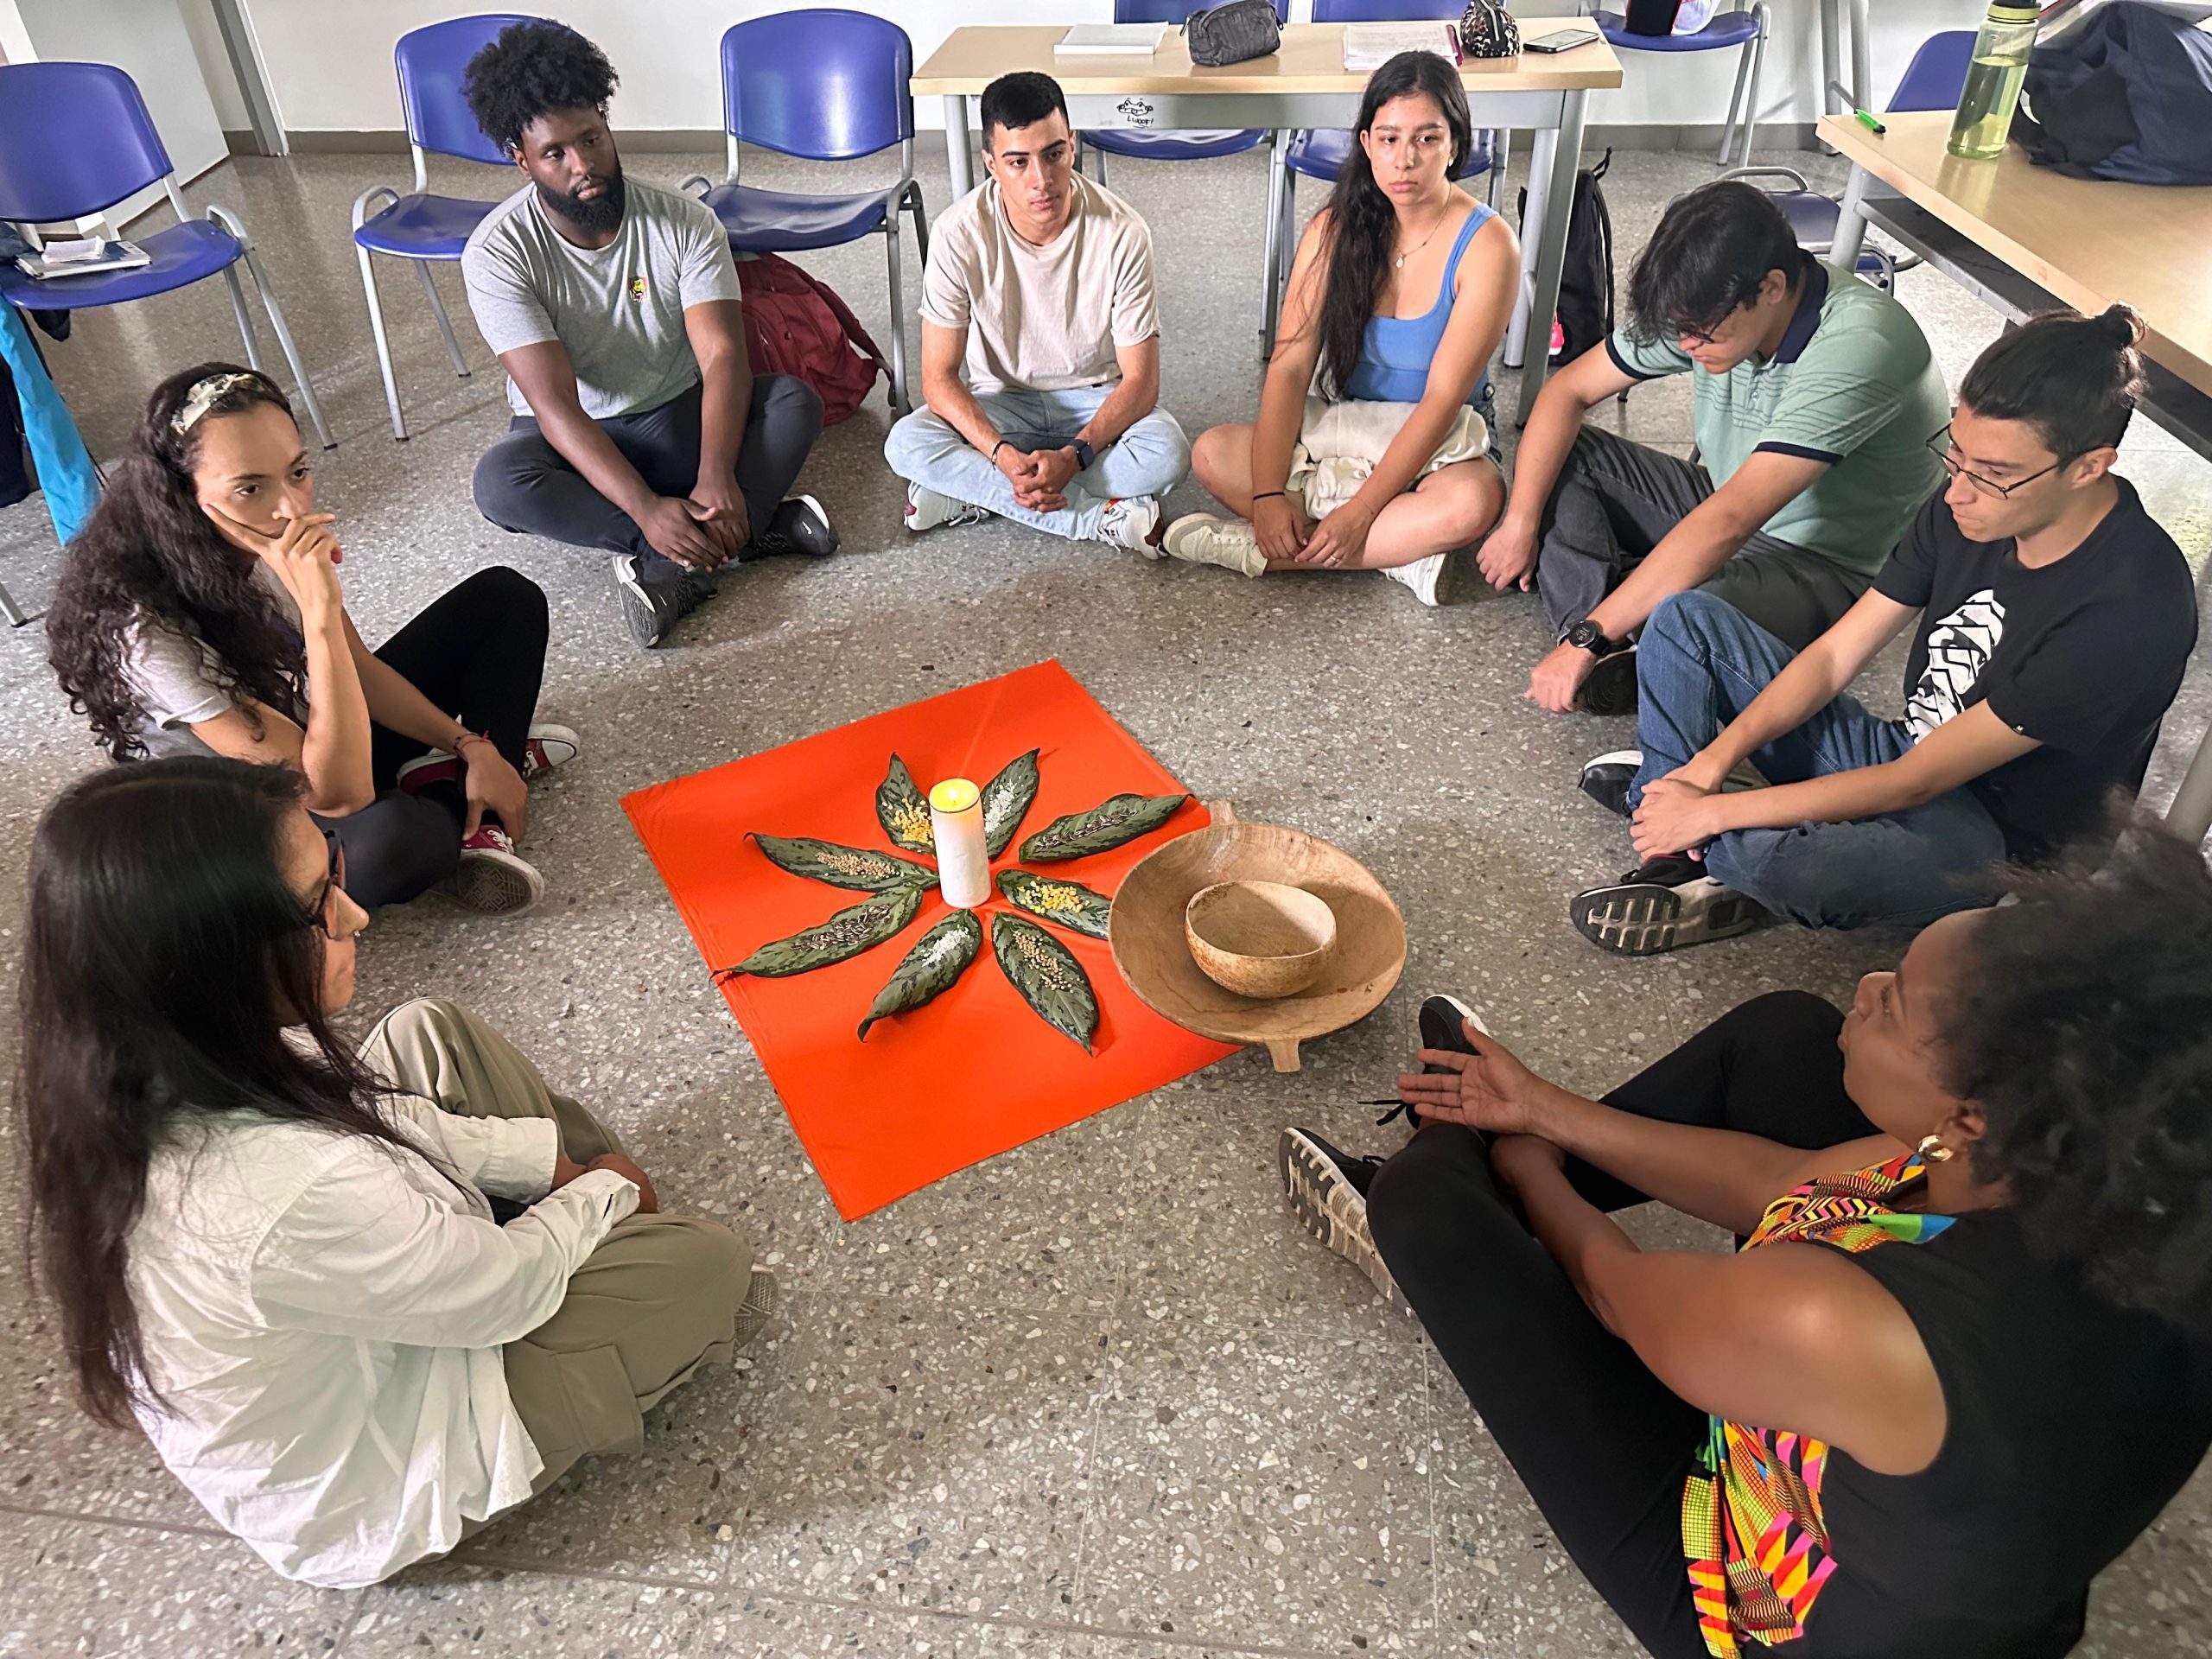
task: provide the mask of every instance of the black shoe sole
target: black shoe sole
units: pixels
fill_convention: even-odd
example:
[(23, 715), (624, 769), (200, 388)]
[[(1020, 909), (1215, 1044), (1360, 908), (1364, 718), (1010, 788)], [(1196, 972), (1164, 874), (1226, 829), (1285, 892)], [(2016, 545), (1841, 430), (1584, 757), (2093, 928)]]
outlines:
[(1636, 649), (1632, 646), (1599, 658), (1577, 692), (1573, 705), (1579, 711), (1601, 716), (1635, 715), (1638, 708)]
[(1651, 882), (1630, 881), (1586, 891), (1570, 900), (1570, 920), (1588, 941), (1613, 954), (1631, 957), (1647, 957), (1748, 932), (1768, 918), (1768, 912), (1753, 899), (1725, 888), (1711, 897), (1692, 893), (1694, 902), (1685, 903), (1685, 890)]
[(1357, 1268), (1392, 1306), (1410, 1315), (1412, 1310), (1376, 1249), (1367, 1224), (1365, 1200), (1337, 1166), (1301, 1129), (1284, 1129), (1278, 1142), (1278, 1166), (1288, 1205), (1303, 1230), (1325, 1246)]
[(626, 626), (639, 649), (654, 649), (664, 637), (651, 602), (639, 579), (637, 563), (633, 556), (616, 556), (613, 569), (619, 604)]

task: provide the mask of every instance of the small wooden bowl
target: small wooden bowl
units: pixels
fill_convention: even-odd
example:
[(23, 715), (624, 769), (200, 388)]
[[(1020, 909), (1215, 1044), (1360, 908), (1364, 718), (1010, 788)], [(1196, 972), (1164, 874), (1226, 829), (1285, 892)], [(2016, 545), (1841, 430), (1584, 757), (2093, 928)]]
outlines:
[(1192, 894), (1185, 909), (1185, 932), (1194, 959), (1209, 978), (1236, 995), (1257, 999), (1281, 998), (1308, 988), (1320, 975), (1335, 947), (1338, 922), (1327, 903), (1299, 887), (1275, 881), (1242, 880), (1214, 883)]
[[(1288, 827), (1243, 823), (1226, 803), (1208, 803), (1211, 825), (1160, 845), (1128, 870), (1113, 899), (1109, 937), (1116, 968), (1140, 1001), (1182, 1027), (1217, 1041), (1264, 1046), (1281, 1072), (1299, 1070), (1300, 1044), (1340, 1029), (1370, 1014), (1386, 997), (1402, 972), (1407, 944), (1404, 921), (1387, 891), (1355, 858), (1323, 840)], [(1239, 995), (1211, 978), (1199, 967), (1185, 931), (1189, 905), (1202, 888), (1239, 881), (1282, 883), (1319, 900), (1332, 912), (1338, 937), (1316, 979), (1298, 991), (1266, 1000)]]

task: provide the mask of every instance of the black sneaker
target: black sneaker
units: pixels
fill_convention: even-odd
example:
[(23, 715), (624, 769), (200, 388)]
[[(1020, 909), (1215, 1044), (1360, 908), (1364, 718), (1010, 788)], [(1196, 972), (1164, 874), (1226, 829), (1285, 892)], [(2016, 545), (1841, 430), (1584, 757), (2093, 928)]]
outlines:
[(1358, 1268), (1392, 1306), (1408, 1314), (1412, 1311), (1375, 1246), (1368, 1226), (1366, 1192), (1381, 1160), (1347, 1154), (1309, 1130), (1286, 1128), (1279, 1139), (1278, 1162), (1287, 1198), (1300, 1225), (1318, 1241)]
[(792, 555), (822, 557), (836, 552), (841, 542), (819, 500), (809, 494), (785, 499), (776, 509), (766, 528), (757, 532), (739, 555), (740, 562), (748, 563), (768, 557)]
[(717, 592), (713, 581), (667, 560), (656, 557), (649, 562), (633, 555), (616, 555), (612, 561), (612, 572), (628, 628), (639, 648), (650, 649), (659, 644), (677, 621)]
[(1702, 862), (1678, 855), (1650, 860), (1615, 882), (1584, 891), (1570, 899), (1570, 918), (1576, 929), (1588, 940), (1610, 952), (1641, 957), (1745, 932), (1770, 918), (1763, 906), (1711, 877)]
[(1577, 785), (1583, 793), (1618, 817), (1626, 818), (1631, 817), (1627, 796), (1644, 758), (1641, 750), (1627, 749), (1598, 755), (1581, 766)]
[[(1452, 995), (1437, 995), (1424, 1000), (1417, 1021), (1421, 1048), (1468, 1053), (1475, 1052), (1464, 1036), (1464, 1025), (1470, 1022), (1487, 1035), (1489, 1028), (1471, 1006)], [(1416, 1108), (1402, 1100), (1362, 1103), (1390, 1108), (1376, 1122), (1381, 1128), (1402, 1116), (1412, 1131), (1423, 1126)], [(1451, 1069), (1435, 1062), (1423, 1065), (1424, 1073), (1440, 1073)]]
[(1576, 694), (1573, 705), (1578, 711), (1599, 715), (1630, 715), (1637, 711), (1637, 646), (1632, 644), (1599, 659)]

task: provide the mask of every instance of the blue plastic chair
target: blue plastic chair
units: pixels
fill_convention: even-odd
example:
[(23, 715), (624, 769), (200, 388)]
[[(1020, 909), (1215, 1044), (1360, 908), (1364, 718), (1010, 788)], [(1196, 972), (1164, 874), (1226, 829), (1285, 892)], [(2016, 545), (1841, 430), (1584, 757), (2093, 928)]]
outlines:
[(1714, 16), (1703, 29), (1691, 34), (1650, 35), (1630, 31), (1624, 11), (1602, 9), (1592, 14), (1592, 20), (1616, 50), (1669, 54), (1688, 54), (1733, 49), (1740, 54), (1729, 111), (1716, 161), (1725, 167), (1740, 122), (1741, 141), (1738, 168), (1748, 167), (1757, 113), (1765, 42), (1770, 35), (1770, 13), (1763, 0), (1745, 9), (1736, 0), (1737, 9)]
[(0, 269), (0, 297), (23, 309), (79, 309), (114, 305), (165, 294), (219, 274), (226, 283), (250, 366), (262, 368), (258, 346), (235, 267), (243, 260), (251, 274), (321, 447), (335, 447), (275, 294), (242, 221), (226, 208), (211, 205), (204, 217), (194, 217), (175, 182), (173, 166), (136, 84), (122, 69), (99, 63), (54, 61), (0, 67), (0, 219), (31, 226), (93, 217), (149, 185), (161, 184), (179, 224), (132, 238), (151, 260), (146, 267), (35, 282), (9, 263)]
[[(1107, 155), (1154, 161), (1193, 161), (1214, 159), (1255, 149), (1268, 137), (1264, 130), (1193, 130), (1156, 131), (1130, 129), (1105, 129), (1079, 135), (1079, 143), (1091, 152), (1092, 168), (1100, 184), (1107, 182)], [(1115, 22), (1182, 24), (1189, 14), (1218, 0), (1115, 0)], [(1274, 0), (1279, 22), (1287, 22), (1288, 0)]]
[[(1297, 239), (1296, 180), (1302, 175), (1333, 186), (1356, 144), (1356, 134), (1347, 130), (1305, 130), (1279, 137), (1283, 142), (1280, 188), (1273, 193), (1275, 209), (1267, 226), (1263, 259), (1267, 279), (1262, 330), (1262, 351), (1272, 348), (1281, 295), (1294, 262)], [(1458, 21), (1464, 13), (1464, 0), (1313, 0), (1313, 22), (1319, 25), (1382, 22)], [(1491, 173), (1492, 207), (1506, 162), (1507, 136), (1490, 130), (1478, 130), (1470, 156), (1458, 176), (1463, 180)]]
[[(840, 245), (880, 232), (886, 236), (891, 321), (892, 403), (901, 415), (909, 410), (899, 213), (911, 213), (919, 256), (925, 263), (928, 246), (925, 207), (915, 172), (914, 121), (908, 85), (913, 67), (911, 40), (899, 25), (868, 14), (834, 8), (772, 14), (734, 24), (721, 39), (728, 172), (719, 186), (702, 176), (685, 181), (715, 212), (740, 253), (788, 252)], [(740, 182), (741, 148), (747, 143), (807, 161), (856, 161), (898, 144), (901, 158), (899, 180), (890, 188), (844, 195), (790, 194)]]
[[(1916, 49), (1886, 108), (1889, 113), (1952, 110), (1960, 100), (1971, 60), (1974, 30), (1954, 30), (1933, 35)], [(1783, 181), (1785, 188), (1773, 191), (1774, 199), (1789, 221), (1799, 245), (1816, 255), (1824, 255), (1832, 248), (1840, 211), (1840, 200), (1815, 191), (1798, 170), (1779, 165), (1738, 168), (1722, 175), (1731, 179)], [(1882, 250), (1867, 247), (1860, 255), (1855, 270), (1885, 290), (1892, 289), (1897, 273), (1919, 264), (1917, 257), (1900, 258)]]
[(408, 437), (371, 256), (378, 253), (414, 263), (457, 375), (467, 379), (471, 374), (429, 269), (430, 263), (459, 261), (468, 238), (497, 202), (452, 198), (429, 192), (425, 155), (432, 152), (512, 170), (512, 158), (480, 130), (461, 92), (462, 77), (468, 60), (512, 23), (539, 21), (524, 16), (500, 14), (461, 17), (420, 28), (399, 37), (393, 52), (414, 172), (412, 190), (404, 196), (389, 187), (373, 187), (356, 199), (353, 213), (353, 238), (395, 439)]

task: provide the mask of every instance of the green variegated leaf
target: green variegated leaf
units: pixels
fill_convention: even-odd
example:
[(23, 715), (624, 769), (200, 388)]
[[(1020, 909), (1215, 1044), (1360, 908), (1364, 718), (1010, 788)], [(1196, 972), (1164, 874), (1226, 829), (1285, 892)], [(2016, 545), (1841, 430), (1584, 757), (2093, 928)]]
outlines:
[(914, 782), (901, 757), (893, 755), (887, 776), (876, 791), (875, 800), (876, 814), (887, 836), (897, 846), (913, 852), (929, 853), (934, 850), (932, 822), (928, 801)]
[(957, 910), (925, 933), (902, 961), (875, 998), (857, 1032), (864, 1041), (871, 1026), (880, 1020), (920, 1007), (951, 987), (973, 961), (982, 944), (981, 924), (972, 911)]
[(848, 959), (893, 937), (917, 916), (925, 890), (917, 885), (895, 888), (833, 914), (827, 921), (796, 935), (763, 945), (739, 964), (721, 971), (718, 978), (740, 976), (782, 977), (804, 973)]
[(981, 795), (988, 856), (995, 859), (1003, 854), (1034, 800), (1039, 787), (1038, 750), (1033, 749), (1009, 762), (984, 788)]
[(1049, 923), (1094, 938), (1106, 939), (1111, 900), (1106, 895), (1077, 883), (1042, 877), (1018, 868), (1000, 872), (995, 881), (1001, 893), (1012, 903)]
[(1065, 861), (1113, 849), (1160, 827), (1189, 798), (1185, 794), (1146, 797), (1128, 793), (1115, 796), (1090, 810), (1060, 817), (1023, 842), (1017, 855), (1024, 863)]
[(1090, 1052), (1100, 1014), (1095, 994), (1086, 973), (1069, 949), (1033, 922), (1001, 913), (992, 918), (992, 944), (996, 960), (1012, 985), (1039, 1017)]
[(807, 838), (786, 838), (755, 833), (753, 838), (770, 860), (789, 873), (846, 889), (882, 893), (909, 886), (919, 891), (937, 885), (938, 874), (931, 868), (886, 853)]

